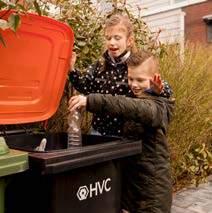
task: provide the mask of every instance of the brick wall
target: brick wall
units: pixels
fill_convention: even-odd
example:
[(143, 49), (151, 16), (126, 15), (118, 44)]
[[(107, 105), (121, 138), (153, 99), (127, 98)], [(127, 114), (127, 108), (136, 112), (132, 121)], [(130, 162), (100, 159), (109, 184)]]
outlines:
[(183, 8), (183, 10), (186, 14), (185, 19), (185, 38), (190, 41), (195, 42), (207, 43), (207, 26), (202, 17), (206, 15), (212, 14), (212, 0), (208, 0), (207, 2), (202, 3), (193, 5)]

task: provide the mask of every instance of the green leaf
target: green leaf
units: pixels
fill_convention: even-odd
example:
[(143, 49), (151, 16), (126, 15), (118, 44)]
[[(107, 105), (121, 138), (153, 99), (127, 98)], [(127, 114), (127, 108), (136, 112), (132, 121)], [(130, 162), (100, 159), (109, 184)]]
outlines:
[(37, 1), (34, 1), (33, 3), (37, 13), (41, 16), (42, 14), (39, 4), (38, 5)]
[(0, 32), (0, 43), (2, 43), (5, 48), (6, 46), (6, 44), (2, 35), (1, 34)]
[(190, 166), (189, 169), (193, 172), (195, 172), (196, 168), (195, 166)]
[(25, 7), (23, 5), (19, 4), (17, 4), (17, 8), (19, 8), (24, 11), (27, 11)]
[(90, 49), (86, 46), (85, 46), (82, 51), (86, 56), (88, 54)]
[(8, 5), (6, 3), (0, 0), (0, 9), (6, 7)]
[(16, 9), (16, 5), (12, 4), (10, 4), (8, 9), (11, 10), (12, 9)]
[(15, 33), (16, 31), (20, 25), (21, 24), (21, 20), (19, 15), (17, 14), (11, 14), (8, 19), (8, 23), (10, 27), (10, 29), (14, 31)]

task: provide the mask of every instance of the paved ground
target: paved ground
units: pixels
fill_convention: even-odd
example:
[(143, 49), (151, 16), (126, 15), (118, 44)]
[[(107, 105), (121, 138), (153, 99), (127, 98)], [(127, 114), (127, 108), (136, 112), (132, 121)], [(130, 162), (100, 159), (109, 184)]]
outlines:
[(209, 182), (204, 184), (202, 184), (198, 187), (190, 187), (179, 192), (175, 195), (173, 200), (172, 211), (171, 213), (212, 213), (212, 176), (209, 177)]

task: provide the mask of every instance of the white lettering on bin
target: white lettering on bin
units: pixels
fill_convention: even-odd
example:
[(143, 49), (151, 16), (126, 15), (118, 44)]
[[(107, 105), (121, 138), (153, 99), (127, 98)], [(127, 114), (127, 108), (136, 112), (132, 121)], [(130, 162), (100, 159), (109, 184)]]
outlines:
[(102, 192), (109, 192), (111, 189), (111, 185), (110, 187), (109, 182), (111, 182), (111, 178), (107, 178), (102, 181), (98, 181), (94, 183), (90, 184), (89, 183), (89, 187), (85, 185), (84, 186), (80, 186), (77, 192), (77, 196), (80, 201), (85, 200), (88, 198), (91, 198), (95, 196), (99, 196), (100, 195), (104, 193)]

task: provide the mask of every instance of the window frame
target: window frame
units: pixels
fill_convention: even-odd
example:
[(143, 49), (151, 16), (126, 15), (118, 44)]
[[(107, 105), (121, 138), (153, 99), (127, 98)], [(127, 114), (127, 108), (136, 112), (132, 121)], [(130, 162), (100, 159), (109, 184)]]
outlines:
[(204, 15), (203, 19), (206, 25), (207, 30), (206, 34), (207, 32), (207, 41), (208, 43), (212, 43), (212, 14), (209, 15), (205, 16)]

